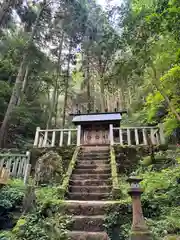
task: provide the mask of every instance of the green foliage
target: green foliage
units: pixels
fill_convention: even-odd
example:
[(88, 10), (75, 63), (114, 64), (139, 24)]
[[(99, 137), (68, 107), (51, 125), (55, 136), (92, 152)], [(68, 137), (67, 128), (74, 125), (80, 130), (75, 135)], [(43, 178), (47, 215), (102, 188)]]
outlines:
[(128, 192), (129, 186), (128, 182), (127, 181), (127, 176), (122, 174), (118, 177), (119, 186), (120, 196), (121, 201), (122, 200), (125, 200), (130, 199), (130, 198), (127, 192)]
[(118, 192), (119, 190), (119, 186), (118, 182), (117, 169), (115, 157), (115, 152), (113, 147), (112, 146), (110, 152), (111, 158), (111, 162), (110, 160), (111, 164), (111, 174), (112, 178), (113, 190), (115, 190), (116, 188), (116, 192), (118, 188)]
[[(134, 173), (138, 176), (143, 178), (141, 185), (144, 190), (142, 197), (142, 202), (143, 212), (148, 225), (153, 235), (153, 240), (159, 240), (170, 239), (174, 236), (175, 240), (180, 234), (179, 210), (180, 192), (180, 172), (179, 159), (180, 155), (179, 149), (158, 151), (155, 151), (155, 162), (149, 161), (148, 151), (140, 149), (137, 149), (137, 155), (141, 156), (139, 160), (143, 159), (144, 164), (138, 165)], [(128, 176), (121, 173), (119, 175), (119, 182), (121, 191), (121, 201), (113, 206), (107, 209), (107, 216), (105, 222), (105, 226), (110, 237), (110, 239), (123, 239), (128, 240), (129, 238), (131, 223), (132, 223), (131, 200), (127, 193), (129, 186), (126, 181)], [(122, 164), (126, 165), (126, 163), (121, 157)]]
[(57, 186), (48, 186), (50, 187), (45, 187), (37, 188), (36, 190), (37, 204), (42, 205), (47, 205), (53, 203), (61, 203), (62, 196), (60, 195), (59, 191), (59, 187)]
[(107, 217), (106, 215), (104, 226), (107, 232), (110, 239), (116, 240), (120, 239), (125, 240), (129, 239), (129, 236), (131, 224), (131, 213), (132, 215), (131, 209), (129, 203), (118, 203), (120, 204), (115, 204), (111, 206), (107, 209)]
[[(64, 240), (68, 239), (67, 234), (67, 228), (71, 222), (71, 218), (61, 213), (61, 208), (62, 202), (61, 198), (59, 194), (59, 187), (43, 187), (36, 189), (36, 207), (34, 210), (34, 212), (20, 217), (12, 231), (0, 232), (0, 239), (5, 240), (16, 240), (24, 239), (31, 240), (37, 239), (48, 240)], [(16, 207), (20, 207), (25, 193), (25, 186), (21, 180), (11, 180), (8, 186), (3, 188), (0, 193), (0, 206), (11, 212), (12, 217), (16, 215), (16, 211), (14, 211)]]
[(66, 216), (63, 216), (59, 214), (58, 213), (53, 216), (45, 218), (39, 213), (35, 213), (27, 216), (22, 219), (21, 218), (15, 227), (12, 232), (13, 234), (13, 239), (21, 240), (25, 239), (30, 240), (38, 239), (45, 240), (64, 240), (68, 239), (66, 235), (66, 228), (70, 221)]
[(15, 208), (18, 204), (20, 207), (23, 197), (24, 197), (25, 189), (24, 183), (20, 180), (12, 180), (8, 186), (2, 188), (0, 192), (0, 206), (6, 209), (8, 209)]
[(10, 240), (12, 237), (12, 233), (9, 231), (3, 231), (1, 232), (0, 233), (0, 240)]

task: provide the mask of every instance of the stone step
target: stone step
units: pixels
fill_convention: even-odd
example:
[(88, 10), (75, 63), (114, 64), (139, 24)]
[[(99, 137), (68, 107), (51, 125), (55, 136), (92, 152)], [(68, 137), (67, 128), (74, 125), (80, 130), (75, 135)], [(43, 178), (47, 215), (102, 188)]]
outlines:
[(78, 164), (85, 165), (101, 165), (108, 164), (109, 166), (110, 162), (108, 159), (105, 159), (97, 160), (89, 159), (81, 160), (77, 159), (77, 163), (75, 164), (80, 165)]
[(110, 154), (81, 154), (77, 156), (79, 157), (77, 158), (92, 158), (96, 159), (103, 158), (109, 158), (110, 156)]
[(91, 216), (77, 215), (79, 216), (73, 216), (72, 219), (72, 228), (70, 228), (74, 231), (91, 231), (96, 232), (103, 231), (104, 229), (103, 225), (105, 216), (101, 215)]
[(111, 195), (111, 193), (95, 193), (79, 192), (71, 192), (67, 193), (67, 195), (68, 199), (73, 200), (88, 200), (86, 201), (91, 200), (106, 200), (112, 198)]
[(81, 148), (84, 152), (86, 149), (86, 151), (90, 149), (91, 151), (95, 151), (99, 149), (104, 150), (108, 150), (109, 149), (109, 145), (108, 147), (106, 143), (105, 145), (96, 146), (82, 145)]
[(85, 161), (89, 161), (100, 162), (100, 161), (109, 162), (110, 164), (110, 158), (89, 158), (85, 157), (87, 158), (77, 158), (77, 162)]
[(71, 180), (80, 180), (93, 179), (97, 179), (101, 180), (103, 179), (108, 180), (111, 176), (111, 174), (72, 174)]
[(79, 155), (105, 155), (110, 154), (110, 151), (92, 151), (88, 152), (83, 151), (79, 152), (78, 156)]
[(100, 169), (102, 168), (88, 169), (84, 169), (76, 168), (75, 170), (74, 168), (73, 174), (109, 174), (111, 173), (111, 169), (110, 168), (106, 168), (102, 169), (104, 168)]
[(106, 153), (110, 151), (110, 148), (109, 147), (103, 148), (99, 146), (97, 147), (85, 148), (81, 148), (80, 152), (83, 153)]
[(73, 193), (77, 192), (90, 193), (107, 193), (107, 194), (111, 192), (112, 188), (111, 186), (84, 186), (70, 185), (69, 190), (69, 191)]
[(107, 168), (111, 168), (111, 165), (108, 163), (103, 164), (99, 164), (99, 160), (98, 162), (94, 162), (91, 164), (90, 164), (86, 162), (83, 164), (81, 163), (83, 162), (78, 162), (76, 165), (77, 170), (78, 168), (81, 169), (91, 169), (102, 168), (100, 169), (104, 168), (102, 169)]
[(68, 215), (82, 215), (82, 214), (86, 216), (103, 215), (106, 213), (107, 207), (111, 205), (112, 204), (101, 202), (103, 201), (99, 202), (94, 201), (86, 202), (77, 201), (73, 202), (66, 202), (66, 203), (63, 208), (64, 213), (66, 213)]
[(84, 151), (82, 150), (78, 153), (81, 154), (109, 154), (110, 152), (109, 148), (108, 150), (100, 150), (92, 151), (94, 150), (88, 151)]
[[(83, 180), (70, 180), (70, 185), (83, 186), (98, 186), (99, 184), (99, 179), (85, 179)], [(110, 179), (106, 180), (102, 179), (104, 180), (101, 180), (101, 185), (105, 186), (113, 184), (112, 183), (112, 181)]]
[(70, 239), (71, 240), (107, 240), (109, 239), (107, 233), (105, 232), (93, 232), (77, 231), (70, 231), (72, 232), (68, 232), (68, 236)]

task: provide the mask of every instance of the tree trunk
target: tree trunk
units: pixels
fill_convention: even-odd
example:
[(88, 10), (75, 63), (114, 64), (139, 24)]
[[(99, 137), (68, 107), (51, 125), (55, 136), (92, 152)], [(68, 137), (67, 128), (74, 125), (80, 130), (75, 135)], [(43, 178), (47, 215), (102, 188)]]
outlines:
[(105, 94), (104, 81), (103, 76), (101, 76), (100, 79), (100, 92), (101, 106), (101, 111), (104, 112), (105, 110), (105, 97), (104, 92)]
[(16, 2), (16, 0), (4, 0), (0, 9), (0, 25), (1, 27), (4, 19), (4, 18), (8, 12), (11, 6), (13, 6)]
[(0, 147), (2, 147), (2, 146), (5, 141), (4, 137), (5, 133), (8, 129), (9, 122), (10, 120), (14, 109), (20, 96), (20, 95), (22, 84), (24, 69), (27, 59), (30, 46), (32, 45), (34, 36), (35, 36), (40, 18), (43, 12), (45, 5), (43, 5), (36, 19), (34, 27), (33, 27), (31, 35), (27, 43), (26, 47), (24, 51), (23, 57), (20, 65), (16, 79), (13, 89), (10, 101), (7, 108), (5, 116), (0, 129)]
[(179, 122), (180, 120), (180, 116), (178, 112), (177, 112), (175, 108), (171, 102), (169, 98), (166, 94), (162, 86), (161, 88), (159, 84), (158, 86), (159, 79), (158, 79), (155, 67), (152, 65), (152, 69), (154, 74), (155, 81), (152, 82), (155, 87), (160, 93), (164, 98), (168, 105), (171, 111), (176, 117), (178, 120)]
[(101, 110), (102, 112), (105, 111), (105, 94), (104, 96), (105, 92), (104, 81), (103, 75), (104, 77), (104, 73), (105, 67), (103, 67), (102, 60), (101, 56), (99, 56), (99, 65), (98, 69), (99, 67), (100, 82), (100, 100)]
[(65, 125), (66, 115), (67, 102), (68, 96), (69, 80), (70, 64), (70, 59), (72, 46), (70, 45), (72, 45), (70, 41), (69, 49), (68, 58), (67, 74), (67, 76), (65, 78), (65, 90), (64, 101), (63, 112), (62, 127), (63, 129)]
[(91, 102), (91, 95), (90, 80), (90, 76), (89, 61), (89, 52), (87, 52), (87, 63), (86, 61), (87, 69), (87, 73), (86, 77), (87, 85), (87, 91), (88, 105), (88, 110), (91, 111), (92, 111)]
[(23, 95), (25, 92), (25, 90), (27, 83), (29, 71), (29, 65), (27, 65), (26, 68), (24, 78), (23, 80), (21, 92), (19, 96), (17, 105), (19, 106), (23, 97)]
[(46, 128), (50, 127), (52, 119), (52, 115), (56, 109), (56, 101), (58, 101), (58, 83), (61, 71), (61, 60), (62, 50), (64, 38), (64, 33), (62, 33), (62, 35), (59, 46), (58, 62), (57, 65), (57, 73), (55, 85), (53, 94), (52, 105), (51, 109), (49, 111), (49, 116), (47, 124), (47, 127)]

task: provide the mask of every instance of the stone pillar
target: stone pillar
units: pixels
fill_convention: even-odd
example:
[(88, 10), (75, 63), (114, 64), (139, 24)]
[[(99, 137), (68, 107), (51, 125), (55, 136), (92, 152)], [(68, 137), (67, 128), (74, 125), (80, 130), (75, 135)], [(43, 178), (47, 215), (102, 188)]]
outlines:
[(128, 180), (131, 186), (129, 191), (128, 192), (132, 199), (133, 218), (130, 240), (152, 240), (151, 234), (145, 222), (142, 209), (141, 200), (141, 195), (143, 192), (144, 191), (140, 188), (139, 183), (142, 179), (134, 177), (130, 177)]

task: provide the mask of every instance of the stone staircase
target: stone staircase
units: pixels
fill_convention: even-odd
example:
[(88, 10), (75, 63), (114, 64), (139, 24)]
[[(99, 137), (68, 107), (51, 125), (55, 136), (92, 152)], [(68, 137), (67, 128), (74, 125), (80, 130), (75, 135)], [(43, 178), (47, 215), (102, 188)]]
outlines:
[(104, 224), (105, 213), (108, 202), (106, 202), (112, 198), (111, 190), (112, 191), (111, 173), (110, 158), (110, 151), (108, 146), (96, 147), (82, 147), (77, 159), (77, 163), (70, 180), (69, 191), (67, 197), (69, 201), (66, 201), (67, 205), (67, 214), (73, 215), (73, 221), (70, 234), (71, 239), (75, 240), (104, 240), (108, 239), (107, 235), (104, 231), (103, 222)]

